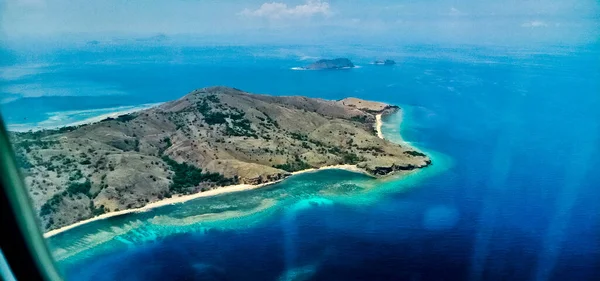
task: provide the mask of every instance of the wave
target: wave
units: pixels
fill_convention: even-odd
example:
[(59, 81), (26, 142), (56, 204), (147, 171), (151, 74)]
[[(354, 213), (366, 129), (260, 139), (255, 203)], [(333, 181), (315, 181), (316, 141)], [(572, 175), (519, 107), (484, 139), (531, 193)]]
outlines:
[(19, 131), (21, 132), (33, 130), (32, 131), (47, 129), (53, 129), (68, 126), (74, 126), (98, 122), (109, 117), (113, 118), (123, 114), (127, 114), (146, 109), (157, 106), (162, 103), (152, 103), (148, 104), (143, 104), (135, 106), (122, 106), (107, 108), (80, 110), (75, 110), (52, 112), (47, 113), (48, 118), (42, 121), (33, 123), (19, 123), (7, 124), (8, 130), (13, 131)]
[(306, 56), (302, 56), (301, 55), (300, 60), (304, 61), (305, 60), (314, 60), (319, 58), (320, 57), (310, 56), (304, 55)]
[(43, 63), (38, 63), (36, 64), (24, 64), (9, 66), (0, 67), (0, 80), (11, 81), (16, 81), (28, 77), (44, 73), (50, 71), (49, 69), (54, 65)]

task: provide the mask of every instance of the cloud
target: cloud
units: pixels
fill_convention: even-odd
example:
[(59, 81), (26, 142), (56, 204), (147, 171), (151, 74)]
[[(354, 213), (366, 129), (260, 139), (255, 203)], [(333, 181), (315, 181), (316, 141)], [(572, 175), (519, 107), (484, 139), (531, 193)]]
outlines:
[(547, 27), (548, 25), (547, 23), (542, 21), (537, 20), (533, 20), (535, 21), (526, 22), (521, 25), (523, 27), (533, 28), (542, 27)]
[(448, 11), (448, 15), (453, 16), (463, 16), (467, 14), (454, 7), (451, 7), (449, 13)]
[(287, 4), (278, 2), (264, 3), (256, 10), (245, 9), (240, 12), (239, 15), (250, 17), (257, 17), (273, 19), (296, 18), (304, 18), (311, 17), (315, 15), (319, 15), (327, 16), (331, 14), (330, 7), (328, 2), (322, 2), (319, 0), (308, 0), (305, 4), (289, 7)]

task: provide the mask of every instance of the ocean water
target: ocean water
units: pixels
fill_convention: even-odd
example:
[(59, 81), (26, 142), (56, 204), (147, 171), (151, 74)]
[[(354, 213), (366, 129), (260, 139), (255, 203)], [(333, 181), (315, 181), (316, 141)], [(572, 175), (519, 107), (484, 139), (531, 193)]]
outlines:
[[(2, 66), (1, 111), (6, 122), (16, 130), (59, 125), (90, 117), (90, 110), (101, 112), (172, 100), (196, 88), (222, 84), (251, 92), (337, 99), (351, 96), (401, 105), (404, 113), (401, 125), (397, 115), (385, 118), (384, 135), (393, 141), (402, 138), (433, 156), (433, 166), (405, 177), (377, 180), (359, 174), (332, 170), (300, 175), (263, 189), (194, 200), (185, 203), (94, 222), (51, 237), (48, 242), (67, 280), (596, 280), (600, 273), (600, 178), (594, 169), (600, 164), (599, 118), (600, 112), (600, 51), (596, 46), (520, 48), (469, 46), (444, 47), (436, 46), (385, 47), (349, 46), (344, 48), (295, 46), (221, 47), (139, 47), (133, 48), (79, 49), (35, 56), (16, 53), (13, 65)], [(361, 68), (336, 71), (302, 71), (294, 69), (320, 57), (348, 57)], [(383, 56), (398, 61), (396, 66), (375, 66), (368, 63)]]

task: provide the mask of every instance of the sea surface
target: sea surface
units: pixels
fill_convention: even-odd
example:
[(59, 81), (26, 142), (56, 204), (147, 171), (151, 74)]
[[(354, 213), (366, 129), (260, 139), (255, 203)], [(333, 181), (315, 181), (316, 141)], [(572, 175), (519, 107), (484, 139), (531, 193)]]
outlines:
[[(11, 130), (24, 130), (62, 126), (114, 111), (120, 111), (176, 99), (196, 88), (222, 84), (257, 93), (339, 99), (350, 96), (400, 105), (403, 110), (403, 121), (396, 115), (386, 117), (383, 129), (386, 138), (400, 142), (400, 137), (433, 157), (433, 166), (407, 176), (379, 179), (338, 169), (302, 174), (261, 189), (192, 200), (185, 203), (93, 222), (49, 238), (49, 246), (67, 280), (538, 280), (596, 280), (600, 274), (600, 116), (600, 49), (596, 46), (543, 46), (526, 48), (487, 46), (230, 46), (193, 47), (137, 46), (93, 46), (34, 55), (12, 51), (10, 62), (0, 66), (0, 112)], [(334, 71), (296, 70), (317, 58), (349, 57), (359, 68)], [(396, 59), (397, 66), (372, 66), (373, 59)]]

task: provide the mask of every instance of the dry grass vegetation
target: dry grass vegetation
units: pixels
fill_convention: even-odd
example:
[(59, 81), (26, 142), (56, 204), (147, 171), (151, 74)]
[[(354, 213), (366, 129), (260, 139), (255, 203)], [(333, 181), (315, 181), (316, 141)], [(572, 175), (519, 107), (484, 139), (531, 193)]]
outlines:
[(288, 177), (292, 171), (338, 164), (356, 164), (375, 175), (382, 175), (398, 170), (408, 170), (430, 165), (428, 157), (412, 148), (398, 145), (376, 137), (374, 130), (375, 114), (394, 112), (397, 107), (355, 99), (332, 101), (295, 96), (281, 97), (251, 94), (233, 88), (213, 87), (194, 91), (178, 100), (166, 103), (158, 107), (105, 120), (92, 124), (43, 131), (12, 134), (18, 161), (24, 173), (29, 190), (44, 226), (48, 230), (70, 224), (102, 213), (138, 207), (177, 194), (189, 194), (238, 183), (258, 184)]

